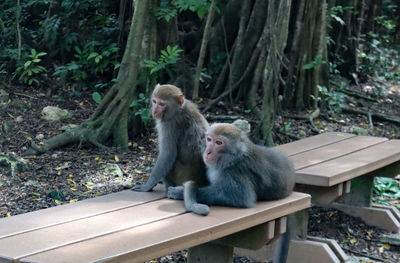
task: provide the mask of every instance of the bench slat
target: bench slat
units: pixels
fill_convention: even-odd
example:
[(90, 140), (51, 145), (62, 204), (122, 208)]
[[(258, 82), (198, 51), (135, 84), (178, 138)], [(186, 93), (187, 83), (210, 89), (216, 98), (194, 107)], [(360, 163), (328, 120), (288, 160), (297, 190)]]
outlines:
[(314, 136), (305, 138), (300, 140), (285, 144), (274, 147), (280, 151), (290, 156), (311, 150), (317, 148), (331, 144), (337, 142), (348, 139), (355, 136), (354, 134), (343, 133), (333, 132), (329, 132), (321, 134)]
[(302, 169), (307, 167), (313, 165), (337, 158), (337, 157), (345, 155), (359, 150), (365, 148), (381, 143), (388, 140), (384, 138), (365, 136), (356, 136), (342, 141), (336, 142), (332, 144), (315, 149), (302, 153), (290, 156), (294, 163), (296, 170)]
[(309, 207), (310, 203), (310, 196), (302, 193), (293, 193), (292, 195), (282, 200), (266, 202), (260, 202), (253, 208), (241, 209), (213, 206), (209, 215), (205, 217), (191, 213), (187, 213), (171, 218), (152, 223), (77, 243), (51, 250), (24, 258), (21, 262), (40, 262), (44, 263), (73, 262), (141, 262), (167, 254), (182, 249), (194, 246), (252, 227)]
[(36, 211), (28, 213), (0, 219), (0, 240), (4, 237), (34, 230), (54, 225), (100, 214), (106, 213), (120, 209), (137, 205), (165, 197), (165, 191), (163, 186), (158, 186), (151, 192), (136, 192), (128, 190), (110, 194), (109, 195), (83, 200), (78, 202)]
[(349, 180), (353, 178), (373, 171), (391, 164), (400, 161), (400, 140), (390, 140), (350, 154), (322, 163), (299, 170), (297, 170), (297, 183), (320, 186), (331, 186)]
[[(52, 248), (54, 248), (84, 240), (108, 234), (157, 221), (175, 216), (186, 212), (185, 208), (181, 202), (177, 202), (169, 199), (163, 199), (148, 203), (118, 210), (73, 221), (28, 232), (21, 235), (15, 235), (0, 240), (0, 255), (7, 253), (7, 257), (18, 258)], [(135, 193), (131, 192), (132, 196)]]

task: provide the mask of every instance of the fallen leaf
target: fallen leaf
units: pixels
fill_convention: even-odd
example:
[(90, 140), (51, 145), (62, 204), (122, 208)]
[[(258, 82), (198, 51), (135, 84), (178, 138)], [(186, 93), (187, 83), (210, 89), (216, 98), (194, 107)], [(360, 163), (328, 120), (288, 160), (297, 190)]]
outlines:
[(357, 239), (353, 238), (351, 240), (350, 238), (350, 243), (353, 244), (357, 242)]
[(120, 161), (118, 156), (116, 154), (114, 158), (116, 162), (119, 162)]

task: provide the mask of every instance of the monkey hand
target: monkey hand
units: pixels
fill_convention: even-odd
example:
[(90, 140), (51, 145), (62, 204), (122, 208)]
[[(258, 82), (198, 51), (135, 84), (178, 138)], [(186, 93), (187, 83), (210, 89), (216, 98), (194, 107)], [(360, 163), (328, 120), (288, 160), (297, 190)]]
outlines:
[(168, 198), (173, 199), (183, 200), (184, 198), (184, 190), (183, 186), (178, 186), (174, 187), (170, 186), (169, 188), (168, 186)]
[(131, 190), (136, 191), (143, 192), (147, 192), (152, 190), (152, 187), (148, 187), (147, 185), (135, 185), (135, 186), (131, 188)]

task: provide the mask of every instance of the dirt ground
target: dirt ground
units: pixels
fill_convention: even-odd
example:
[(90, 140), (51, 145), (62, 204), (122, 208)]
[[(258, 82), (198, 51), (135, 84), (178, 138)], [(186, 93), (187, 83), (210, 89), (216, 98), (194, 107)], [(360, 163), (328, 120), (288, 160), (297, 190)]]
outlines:
[[(145, 181), (155, 161), (156, 155), (156, 134), (152, 131), (141, 137), (131, 139), (128, 152), (122, 153), (111, 147), (108, 151), (102, 151), (90, 145), (72, 145), (37, 156), (26, 158), (30, 164), (30, 169), (13, 177), (0, 173), (0, 218), (73, 202), (130, 188), (137, 182)], [(19, 87), (12, 87), (0, 83), (0, 152), (7, 153), (13, 152), (20, 156), (33, 142), (39, 145), (42, 141), (62, 132), (67, 124), (79, 124), (90, 116), (96, 106), (89, 93), (76, 97), (70, 97), (65, 92), (48, 96), (45, 90)], [(376, 261), (395, 263), (400, 262), (400, 248), (384, 244), (379, 240), (389, 232), (368, 226), (359, 220), (332, 209), (314, 207), (310, 209), (309, 230), (310, 235), (335, 239), (349, 255), (364, 256)], [(336, 115), (320, 114), (318, 118), (314, 119), (313, 124), (296, 114), (286, 113), (277, 118), (276, 127), (274, 134), (275, 141), (279, 144), (313, 135), (318, 132), (337, 131), (355, 133), (366, 132), (370, 135), (400, 139), (400, 124), (395, 122), (373, 119), (373, 128), (367, 116), (344, 112)], [(356, 96), (346, 96), (345, 105), (372, 113), (379, 113), (400, 118), (400, 87), (394, 87), (384, 96), (378, 97), (370, 96), (372, 100), (366, 99)], [(41, 118), (41, 110), (47, 106), (57, 106), (70, 112), (73, 116), (66, 121), (51, 123)], [(238, 116), (251, 120), (253, 116), (238, 105), (233, 107), (220, 103), (218, 108), (214, 110), (212, 116), (223, 114)], [(179, 252), (156, 260), (160, 262), (184, 262), (186, 252)], [(122, 176), (111, 175), (106, 168), (108, 164), (117, 164), (122, 171)], [(237, 257), (234, 262), (252, 262), (251, 259)], [(1, 93), (8, 93), (6, 101), (1, 100)], [(399, 205), (399, 200), (391, 200), (393, 205)], [(355, 89), (363, 93), (363, 86)]]

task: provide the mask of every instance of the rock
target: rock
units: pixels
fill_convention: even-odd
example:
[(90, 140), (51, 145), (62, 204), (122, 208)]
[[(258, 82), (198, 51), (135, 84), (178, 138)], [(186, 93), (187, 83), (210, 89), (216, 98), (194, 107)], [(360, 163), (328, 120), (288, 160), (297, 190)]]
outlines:
[(78, 127), (79, 127), (79, 125), (73, 124), (68, 124), (63, 126), (62, 125), (61, 130), (65, 131), (70, 130), (72, 130)]
[(41, 184), (37, 181), (35, 180), (29, 180), (23, 185), (28, 186), (32, 186), (37, 187)]
[(0, 153), (0, 174), (4, 174), (8, 176), (14, 176), (18, 174), (19, 173), (27, 171), (31, 168), (28, 162), (24, 159), (18, 156), (14, 153)]
[(106, 168), (105, 169), (105, 173), (108, 174), (116, 176), (114, 177), (119, 177), (123, 176), (123, 172), (122, 171), (117, 164), (109, 164), (111, 163), (107, 164)]
[(44, 139), (44, 135), (42, 134), (38, 134), (35, 138), (38, 140), (43, 140)]
[(19, 123), (23, 122), (24, 120), (22, 116), (18, 116), (16, 119), (16, 122)]
[(364, 136), (368, 135), (369, 131), (368, 133), (368, 130), (358, 126), (356, 126), (355, 125), (351, 127), (351, 131), (355, 133), (360, 136)]
[(54, 106), (46, 106), (42, 111), (42, 119), (52, 122), (62, 121), (71, 117), (71, 114), (66, 110), (64, 110)]

